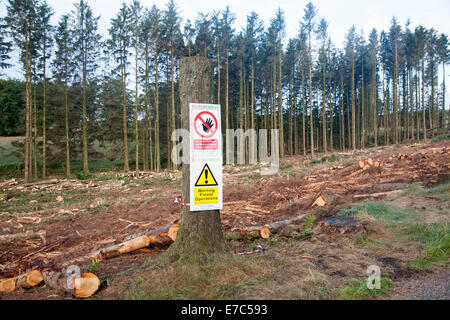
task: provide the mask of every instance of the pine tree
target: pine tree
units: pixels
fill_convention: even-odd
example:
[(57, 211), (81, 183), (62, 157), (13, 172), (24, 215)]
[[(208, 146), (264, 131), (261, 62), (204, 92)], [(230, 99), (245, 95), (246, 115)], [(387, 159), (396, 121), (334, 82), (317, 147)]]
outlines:
[(301, 23), (307, 35), (307, 40), (308, 62), (308, 80), (309, 96), (308, 101), (310, 108), (310, 141), (311, 155), (314, 155), (314, 136), (313, 113), (312, 88), (312, 47), (311, 40), (313, 31), (315, 28), (315, 22), (314, 20), (317, 14), (315, 6), (310, 2), (306, 5), (305, 12), (303, 19), (305, 21)]
[(20, 58), (25, 71), (26, 93), (26, 119), (25, 123), (26, 131), (25, 148), (24, 171), (24, 175), (25, 183), (29, 183), (32, 179), (32, 95), (31, 88), (32, 84), (31, 55), (31, 47), (32, 49), (31, 37), (36, 19), (36, 14), (35, 10), (36, 6), (36, 1), (32, 0), (8, 0), (6, 22), (13, 38), (18, 48), (20, 48)]
[(98, 66), (98, 62), (97, 59), (99, 55), (101, 36), (97, 33), (99, 17), (94, 17), (92, 10), (85, 0), (79, 0), (79, 2), (75, 3), (75, 9), (72, 13), (71, 17), (75, 26), (73, 31), (75, 54), (78, 57), (77, 62), (77, 71), (81, 73), (82, 85), (83, 92), (82, 95), (82, 108), (83, 112), (82, 117), (82, 130), (83, 152), (83, 170), (85, 174), (89, 174), (88, 155), (87, 110), (87, 96), (88, 86)]
[[(356, 109), (355, 96), (355, 59), (356, 51), (355, 53), (357, 36), (356, 35), (356, 29), (353, 25), (346, 36), (346, 54), (350, 64), (351, 70), (350, 78), (351, 86), (351, 146), (354, 151), (356, 148), (356, 112), (355, 107)], [(350, 126), (350, 123), (347, 124)]]
[(320, 56), (322, 63), (322, 78), (323, 80), (322, 87), (322, 143), (323, 149), (326, 154), (327, 151), (327, 134), (326, 111), (326, 107), (325, 103), (326, 97), (326, 76), (327, 54), (327, 48), (326, 48), (328, 37), (327, 31), (328, 25), (327, 21), (323, 17), (319, 23), (317, 27), (317, 31), (318, 37), (321, 42)]
[(38, 67), (42, 72), (43, 100), (42, 105), (42, 139), (43, 137), (42, 146), (42, 178), (46, 178), (46, 171), (47, 167), (46, 160), (47, 137), (46, 130), (46, 124), (47, 120), (46, 116), (47, 106), (47, 94), (46, 89), (47, 79), (47, 62), (51, 55), (51, 51), (53, 44), (53, 26), (50, 25), (50, 18), (54, 13), (45, 0), (37, 7), (37, 26), (39, 35), (38, 40), (38, 48), (39, 62)]
[(437, 52), (439, 59), (440, 63), (442, 63), (442, 87), (441, 91), (442, 99), (442, 117), (441, 115), (442, 123), (442, 132), (445, 132), (445, 130), (448, 130), (448, 125), (450, 121), (446, 119), (445, 102), (446, 91), (445, 78), (446, 78), (445, 65), (449, 63), (450, 61), (449, 46), (449, 42), (447, 34), (441, 34), (439, 37), (437, 47)]
[(136, 145), (135, 150), (135, 167), (137, 173), (139, 170), (139, 129), (138, 125), (139, 89), (139, 42), (140, 28), (142, 16), (142, 12), (143, 8), (141, 4), (138, 0), (133, 0), (133, 1), (130, 7), (130, 11), (131, 15), (130, 22), (133, 35), (135, 54), (134, 59), (135, 57), (135, 141)]
[(170, 78), (167, 79), (167, 87), (169, 87), (169, 80), (170, 82), (170, 110), (167, 114), (169, 126), (167, 128), (167, 133), (168, 141), (167, 145), (168, 151), (168, 168), (175, 169), (176, 165), (171, 160), (171, 153), (172, 145), (170, 137), (172, 131), (176, 129), (175, 120), (175, 60), (177, 57), (177, 50), (180, 44), (182, 37), (180, 29), (180, 18), (178, 14), (177, 9), (173, 0), (169, 0), (169, 1), (163, 14), (163, 35), (167, 48), (168, 56), (170, 63)]
[[(11, 64), (7, 63), (6, 61), (10, 59), (10, 55), (9, 55), (12, 50), (12, 42), (8, 38), (8, 34), (7, 30), (8, 26), (4, 19), (0, 17), (0, 69), (5, 69), (11, 67)], [(0, 76), (2, 75), (0, 72)]]
[(66, 14), (62, 16), (58, 25), (54, 36), (56, 45), (55, 58), (53, 62), (53, 76), (56, 81), (64, 86), (64, 99), (65, 121), (65, 139), (66, 161), (66, 165), (65, 169), (66, 177), (69, 177), (71, 172), (70, 164), (69, 121), (69, 100), (68, 96), (69, 84), (73, 70), (73, 50), (72, 36), (69, 23), (69, 15)]
[(122, 84), (122, 94), (123, 116), (123, 130), (124, 152), (124, 170), (125, 172), (129, 171), (128, 146), (128, 133), (127, 124), (128, 120), (127, 115), (127, 66), (129, 65), (128, 58), (130, 55), (131, 42), (133, 33), (131, 21), (132, 18), (130, 9), (124, 2), (122, 5), (116, 17), (111, 20), (111, 27), (109, 30), (110, 37), (107, 41), (107, 46), (111, 54), (115, 59), (118, 64), (117, 68), (121, 78)]

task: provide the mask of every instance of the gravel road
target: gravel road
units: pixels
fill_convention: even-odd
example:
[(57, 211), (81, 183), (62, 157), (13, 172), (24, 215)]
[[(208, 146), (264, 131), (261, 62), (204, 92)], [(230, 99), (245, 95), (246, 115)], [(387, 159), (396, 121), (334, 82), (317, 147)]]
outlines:
[(398, 300), (450, 300), (450, 271), (437, 272), (421, 275), (413, 280), (413, 278), (405, 279), (396, 283), (396, 287), (393, 291), (391, 296), (387, 299)]

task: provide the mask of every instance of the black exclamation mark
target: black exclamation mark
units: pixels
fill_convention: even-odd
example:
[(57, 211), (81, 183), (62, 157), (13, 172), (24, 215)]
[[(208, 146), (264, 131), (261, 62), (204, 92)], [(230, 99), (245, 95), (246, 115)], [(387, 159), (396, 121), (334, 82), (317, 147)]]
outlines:
[(205, 184), (208, 184), (208, 179), (207, 181), (208, 177), (208, 171), (209, 170), (205, 169)]

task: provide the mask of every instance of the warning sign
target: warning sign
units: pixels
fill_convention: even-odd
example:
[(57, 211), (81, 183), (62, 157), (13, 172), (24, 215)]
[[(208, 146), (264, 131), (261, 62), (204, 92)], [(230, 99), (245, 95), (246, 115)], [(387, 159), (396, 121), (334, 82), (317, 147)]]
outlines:
[(190, 211), (213, 210), (222, 209), (222, 141), (220, 105), (206, 104), (190, 104)]
[(218, 185), (216, 180), (215, 180), (214, 176), (211, 171), (211, 170), (208, 165), (206, 163), (200, 175), (195, 184), (195, 186), (216, 186)]
[(208, 138), (212, 137), (216, 133), (218, 126), (217, 118), (214, 115), (214, 114), (208, 111), (204, 111), (199, 113), (198, 113), (194, 121), (194, 129), (198, 135), (202, 137), (203, 138)]
[(196, 188), (194, 197), (195, 195), (194, 203), (195, 205), (210, 204), (217, 204), (219, 203), (218, 194), (218, 187), (212, 187), (210, 188)]

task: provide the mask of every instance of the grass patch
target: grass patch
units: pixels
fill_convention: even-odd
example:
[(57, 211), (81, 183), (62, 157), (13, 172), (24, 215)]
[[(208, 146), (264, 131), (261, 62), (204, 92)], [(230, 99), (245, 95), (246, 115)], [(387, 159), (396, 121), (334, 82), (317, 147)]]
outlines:
[(450, 183), (444, 183), (446, 184), (441, 184), (434, 187), (428, 189), (424, 189), (417, 185), (413, 185), (409, 186), (405, 192), (405, 195), (414, 196), (418, 195), (425, 196), (433, 196), (439, 198), (440, 201), (450, 201)]
[(344, 209), (337, 213), (336, 217), (355, 216), (359, 216), (367, 214), (379, 220), (386, 222), (396, 222), (404, 219), (412, 215), (410, 210), (391, 207), (384, 202), (369, 202), (364, 204), (358, 205), (348, 209)]
[(149, 273), (150, 279), (143, 280), (140, 276), (127, 289), (124, 295), (126, 299), (162, 299), (166, 300), (177, 299), (204, 299), (208, 300), (215, 299), (235, 299), (237, 294), (245, 290), (246, 287), (254, 285), (255, 281), (258, 282), (269, 276), (270, 271), (261, 264), (256, 262), (257, 258), (249, 257), (234, 257), (202, 263), (191, 262), (193, 263), (168, 265), (159, 268)]
[(450, 183), (446, 183), (424, 190), (424, 194), (429, 196), (431, 195), (439, 197), (441, 201), (450, 201)]
[(429, 268), (432, 264), (443, 265), (448, 265), (448, 259), (450, 243), (449, 228), (449, 223), (433, 223), (429, 224), (423, 223), (416, 223), (406, 227), (407, 228), (403, 231), (413, 239), (424, 246), (422, 251), (417, 258), (412, 264), (412, 267), (420, 269)]
[(380, 296), (387, 296), (389, 289), (395, 286), (393, 281), (386, 277), (381, 277), (380, 289), (369, 289), (367, 286), (367, 282), (352, 278), (348, 278), (348, 285), (339, 290), (340, 295), (342, 299), (347, 300), (359, 300), (374, 299)]
[(450, 134), (442, 134), (444, 135), (440, 135), (433, 139), (432, 141), (433, 143), (438, 142), (445, 140), (450, 140)]
[(97, 260), (93, 260), (89, 266), (87, 270), (92, 273), (96, 273), (98, 272), (100, 268), (101, 260), (95, 259)]

